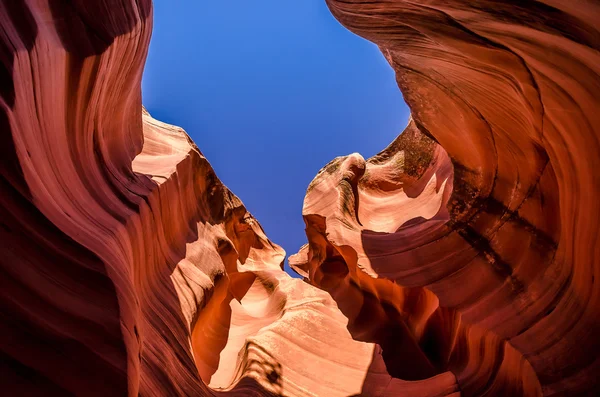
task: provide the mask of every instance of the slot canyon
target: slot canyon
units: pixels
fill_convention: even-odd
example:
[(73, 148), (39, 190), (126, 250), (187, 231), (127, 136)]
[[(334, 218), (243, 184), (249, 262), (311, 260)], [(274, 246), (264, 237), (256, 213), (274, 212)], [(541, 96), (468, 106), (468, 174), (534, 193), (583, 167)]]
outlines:
[[(293, 278), (282, 269), (286, 253), (246, 209), (240, 199), (221, 182), (208, 161), (183, 129), (158, 121), (142, 106), (141, 81), (152, 30), (153, 8), (150, 0), (0, 0), (0, 394), (7, 396), (375, 396), (379, 397), (504, 396), (600, 396), (600, 289), (594, 279), (600, 276), (600, 131), (600, 1), (591, 0), (326, 0), (332, 15), (348, 30), (376, 44), (395, 72), (397, 84), (412, 114), (405, 131), (369, 160), (356, 153), (336, 158), (321, 169), (307, 189), (302, 211), (308, 244), (289, 256), (289, 264), (302, 278)], [(262, 178), (249, 163), (248, 178)]]

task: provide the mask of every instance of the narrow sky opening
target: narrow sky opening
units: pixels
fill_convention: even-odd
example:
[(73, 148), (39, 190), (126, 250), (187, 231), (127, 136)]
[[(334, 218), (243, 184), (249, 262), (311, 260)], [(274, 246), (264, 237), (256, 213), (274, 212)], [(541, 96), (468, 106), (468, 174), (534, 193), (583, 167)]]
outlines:
[(401, 132), (408, 122), (409, 111), (395, 82), (394, 73), (376, 46), (346, 30), (334, 19), (323, 0), (262, 0), (256, 1), (154, 0), (154, 29), (143, 80), (143, 103), (154, 118), (184, 128), (211, 163), (220, 179), (237, 195), (262, 225), (270, 239), (284, 248), (288, 255), (294, 254), (306, 241), (301, 210), (306, 188), (321, 167), (337, 156), (358, 152), (367, 158), (382, 150)]

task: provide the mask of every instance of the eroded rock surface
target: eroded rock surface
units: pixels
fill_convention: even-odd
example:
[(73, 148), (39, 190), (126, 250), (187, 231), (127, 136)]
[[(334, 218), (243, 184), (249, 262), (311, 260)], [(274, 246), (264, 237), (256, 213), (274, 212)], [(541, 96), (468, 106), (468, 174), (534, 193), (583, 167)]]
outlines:
[[(414, 117), (404, 133), (381, 154), (367, 161), (357, 154), (334, 160), (316, 177), (306, 195), (303, 211), (310, 243), (290, 261), (312, 284), (329, 291), (349, 320), (349, 328), (356, 338), (381, 344), (383, 351), (404, 351), (405, 339), (422, 352), (419, 368), (391, 353), (386, 359), (390, 374), (423, 378), (449, 369), (455, 375), (463, 395), (596, 395), (600, 370), (599, 291), (595, 281), (600, 271), (598, 244), (600, 210), (596, 198), (600, 181), (599, 165), (600, 105), (600, 10), (598, 2), (532, 1), (328, 1), (332, 14), (350, 30), (378, 44), (397, 75), (397, 80)], [(390, 326), (402, 330), (390, 334)]]
[(460, 1), (456, 0), (328, 1), (334, 16), (352, 31), (378, 44), (397, 74), (398, 83), (413, 114), (409, 127), (386, 150), (368, 161), (356, 153), (329, 163), (308, 187), (304, 209), (309, 244), (289, 260), (305, 280), (293, 279), (281, 270), (285, 252), (270, 241), (239, 199), (220, 182), (206, 159), (182, 129), (156, 121), (141, 106), (140, 83), (151, 32), (152, 4), (143, 0), (64, 1), (0, 0), (0, 245), (0, 386), (6, 395), (165, 396), (215, 395), (366, 396), (592, 396), (599, 390), (600, 357), (599, 290), (594, 283), (600, 269), (598, 246), (600, 208), (595, 197), (600, 185), (600, 112), (600, 7), (595, 1)]

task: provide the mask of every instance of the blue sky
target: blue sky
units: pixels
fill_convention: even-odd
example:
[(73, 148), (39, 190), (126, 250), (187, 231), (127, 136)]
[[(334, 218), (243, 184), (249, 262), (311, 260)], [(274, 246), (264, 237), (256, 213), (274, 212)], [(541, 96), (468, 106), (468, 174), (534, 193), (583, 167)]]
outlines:
[(284, 248), (288, 255), (294, 254), (306, 241), (301, 210), (306, 188), (321, 167), (337, 156), (358, 152), (366, 158), (376, 154), (391, 142), (406, 126), (409, 112), (396, 85), (393, 72), (375, 45), (349, 32), (332, 17), (323, 0), (239, 0), (219, 1), (197, 0), (154, 0), (154, 29), (143, 80), (143, 103), (155, 118), (184, 128), (211, 163), (220, 179), (237, 195), (262, 225), (270, 239)]

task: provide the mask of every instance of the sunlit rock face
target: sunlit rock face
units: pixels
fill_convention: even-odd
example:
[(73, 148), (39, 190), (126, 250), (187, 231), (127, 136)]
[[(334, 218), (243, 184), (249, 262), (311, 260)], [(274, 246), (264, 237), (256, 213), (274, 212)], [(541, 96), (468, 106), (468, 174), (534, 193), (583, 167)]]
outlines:
[[(356, 154), (334, 160), (319, 173), (308, 189), (303, 208), (309, 242), (290, 262), (310, 283), (329, 292), (349, 320), (349, 329), (355, 339), (379, 343), (389, 372), (396, 377), (425, 379), (437, 373), (452, 371), (463, 395), (589, 396), (598, 394), (600, 366), (600, 290), (595, 283), (600, 271), (598, 189), (600, 185), (600, 112), (600, 4), (594, 1), (374, 1), (328, 1), (333, 16), (352, 31), (376, 43), (393, 68), (413, 118), (405, 132), (381, 154), (366, 161)], [(413, 360), (404, 357), (409, 342)]]
[(285, 252), (270, 241), (239, 199), (220, 182), (207, 160), (182, 129), (156, 121), (141, 107), (140, 82), (151, 33), (152, 7), (149, 0), (60, 1), (0, 0), (0, 320), (0, 385), (3, 395), (159, 396), (252, 395), (321, 396), (588, 396), (598, 394), (600, 366), (599, 290), (594, 284), (600, 270), (598, 193), (600, 161), (600, 5), (593, 1), (328, 1), (333, 15), (350, 30), (378, 44), (393, 68), (413, 116), (405, 132), (376, 157), (366, 160), (356, 153), (329, 163), (308, 187), (303, 211), (309, 244), (289, 260), (305, 280), (293, 279), (281, 270)]

